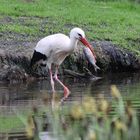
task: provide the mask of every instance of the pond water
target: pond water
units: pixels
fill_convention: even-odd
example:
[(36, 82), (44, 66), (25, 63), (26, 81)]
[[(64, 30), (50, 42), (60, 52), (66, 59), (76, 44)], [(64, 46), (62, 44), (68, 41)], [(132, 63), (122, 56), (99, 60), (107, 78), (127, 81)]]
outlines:
[[(30, 114), (32, 110), (34, 105), (36, 106), (37, 105), (38, 110), (42, 110), (43, 106), (46, 110), (46, 106), (44, 106), (43, 105), (43, 101), (42, 99), (47, 96), (47, 105), (52, 105), (52, 96), (50, 83), (48, 78), (48, 80), (35, 80), (30, 82), (14, 84), (4, 83), (0, 83), (0, 124), (4, 124), (0, 127), (0, 132), (21, 131), (25, 130), (25, 126), (23, 125), (26, 121), (26, 117)], [(71, 92), (70, 96), (66, 99), (63, 105), (68, 105), (68, 106), (75, 101), (77, 101), (81, 103), (84, 96), (89, 94), (97, 99), (99, 94), (103, 94), (106, 99), (110, 100), (112, 99), (110, 93), (110, 87), (112, 84), (117, 86), (121, 93), (125, 100), (126, 99), (130, 99), (132, 102), (133, 107), (137, 109), (137, 112), (140, 117), (140, 74), (138, 73), (120, 73), (116, 74), (110, 73), (111, 74), (102, 75), (103, 78), (99, 80), (95, 81), (90, 79), (89, 80), (85, 79), (69, 78), (59, 78), (67, 85)], [(64, 97), (63, 96), (63, 91), (62, 87), (58, 84), (54, 85), (56, 86), (57, 95), (61, 96), (60, 98)], [(51, 110), (53, 106), (49, 106), (50, 111)], [(15, 122), (17, 123), (16, 128), (15, 126)], [(114, 112), (111, 113), (114, 114)]]
[[(69, 96), (67, 100), (72, 100), (70, 101), (78, 100), (82, 99), (83, 96), (89, 94), (97, 98), (98, 94), (104, 94), (105, 98), (110, 98), (110, 87), (113, 83), (117, 86), (121, 93), (124, 98), (128, 98), (134, 101), (139, 101), (140, 99), (140, 73), (119, 73), (115, 74), (111, 73), (110, 74), (102, 75), (103, 78), (99, 80), (95, 81), (84, 79), (69, 78), (65, 78), (61, 79), (69, 88), (71, 92), (70, 98)], [(7, 105), (16, 105), (21, 104), (21, 103), (25, 105), (29, 104), (34, 101), (39, 101), (45, 95), (51, 96), (51, 88), (50, 84), (49, 79), (47, 80), (36, 80), (31, 82), (19, 84), (0, 83), (0, 105), (4, 106)], [(56, 84), (56, 90), (58, 95), (63, 96), (63, 91), (62, 87), (58, 84)]]

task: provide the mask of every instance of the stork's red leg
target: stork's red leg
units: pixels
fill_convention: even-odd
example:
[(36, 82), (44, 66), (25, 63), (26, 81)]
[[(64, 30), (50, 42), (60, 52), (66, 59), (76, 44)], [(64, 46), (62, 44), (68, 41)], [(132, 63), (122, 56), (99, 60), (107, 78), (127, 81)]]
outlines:
[(56, 70), (54, 76), (55, 80), (59, 82), (62, 87), (63, 85), (64, 91), (64, 98), (62, 98), (62, 100), (66, 99), (69, 95), (70, 93), (69, 89), (66, 87), (68, 86), (66, 86), (59, 80), (57, 75), (58, 73), (58, 66), (56, 66)]
[(52, 74), (52, 72), (51, 67), (49, 70), (50, 74), (50, 78), (52, 90), (52, 101), (51, 99), (52, 108), (56, 107), (55, 106), (55, 99), (54, 101), (55, 97), (55, 93), (54, 82)]
[(50, 78), (52, 90), (53, 94), (55, 93), (54, 82), (52, 74), (52, 70), (50, 69), (49, 69), (50, 74)]

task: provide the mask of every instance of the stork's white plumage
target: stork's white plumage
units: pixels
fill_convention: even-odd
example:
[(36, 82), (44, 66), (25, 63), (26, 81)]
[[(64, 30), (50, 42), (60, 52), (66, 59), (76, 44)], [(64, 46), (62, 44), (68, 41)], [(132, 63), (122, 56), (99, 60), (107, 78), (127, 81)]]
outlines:
[(83, 30), (79, 28), (73, 28), (70, 32), (70, 37), (69, 37), (65, 35), (60, 33), (56, 34), (50, 35), (42, 39), (38, 42), (36, 47), (35, 47), (33, 56), (31, 60), (31, 67), (36, 63), (41, 60), (42, 61), (46, 61), (46, 63), (49, 69), (50, 75), (51, 84), (53, 93), (55, 93), (54, 82), (52, 74), (52, 72), (51, 68), (52, 64), (54, 64), (56, 68), (54, 76), (55, 80), (57, 81), (63, 86), (64, 90), (64, 99), (67, 98), (70, 92), (68, 88), (59, 80), (57, 76), (58, 72), (58, 69), (60, 65), (68, 55), (70, 55), (74, 50), (74, 49), (77, 45), (78, 41), (82, 42), (83, 44), (84, 45), (90, 49), (93, 54), (94, 57), (95, 55), (93, 49), (88, 42), (85, 37), (85, 34)]

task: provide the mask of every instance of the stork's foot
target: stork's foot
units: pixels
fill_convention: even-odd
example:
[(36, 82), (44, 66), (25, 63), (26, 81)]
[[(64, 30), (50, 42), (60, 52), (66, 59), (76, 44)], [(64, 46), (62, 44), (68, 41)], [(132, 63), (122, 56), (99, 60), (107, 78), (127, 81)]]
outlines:
[(69, 96), (70, 92), (68, 88), (66, 86), (64, 89), (64, 98), (67, 98)]
[(68, 97), (70, 93), (69, 89), (66, 87), (64, 89), (64, 96), (61, 100), (60, 103), (62, 103), (67, 97), (68, 99)]

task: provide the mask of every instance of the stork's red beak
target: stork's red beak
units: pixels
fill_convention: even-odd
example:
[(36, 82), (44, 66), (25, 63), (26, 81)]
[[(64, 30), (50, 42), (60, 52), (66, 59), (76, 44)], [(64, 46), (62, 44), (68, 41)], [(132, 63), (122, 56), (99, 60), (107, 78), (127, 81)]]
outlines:
[(86, 39), (82, 37), (81, 39), (80, 37), (80, 40), (84, 45), (90, 49), (96, 59), (96, 57), (95, 53), (92, 47)]

